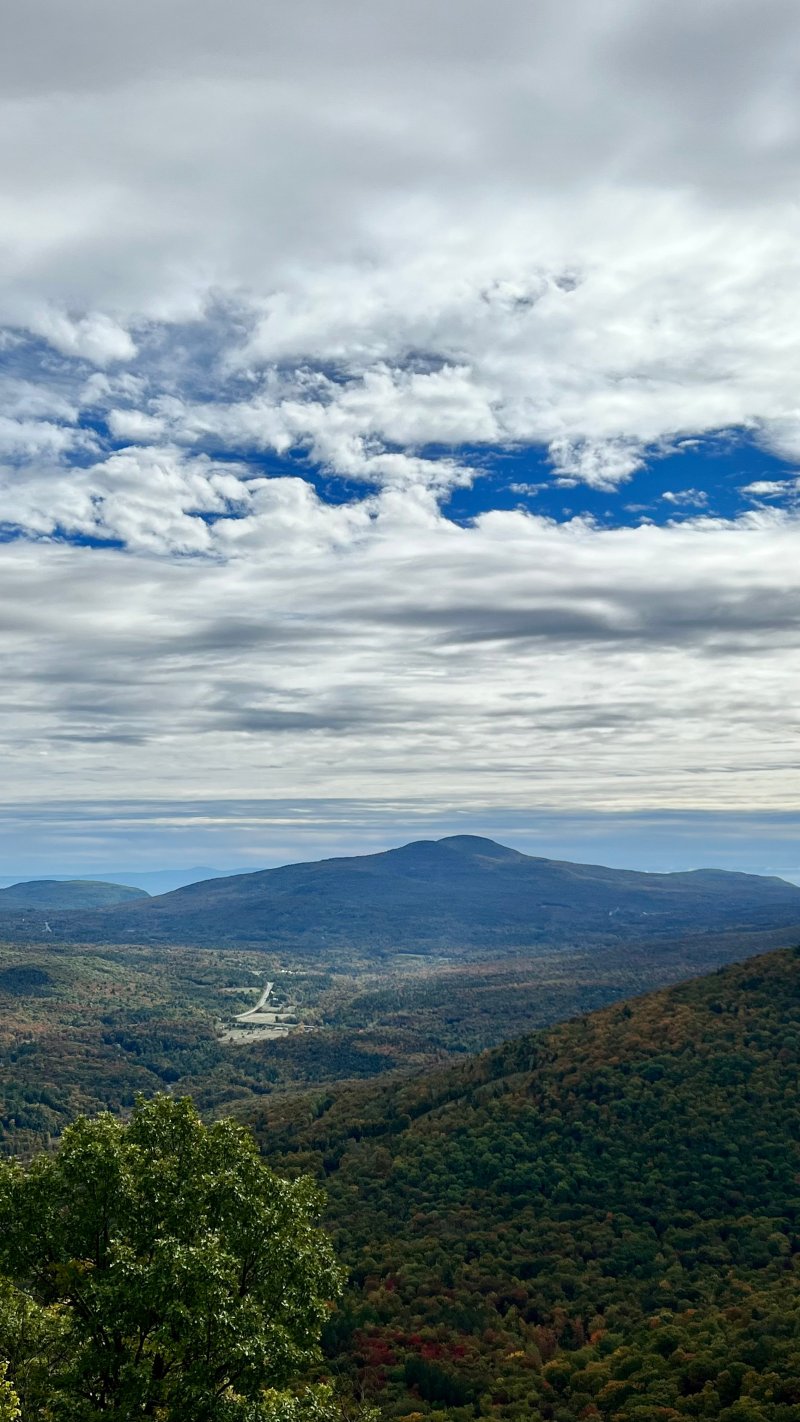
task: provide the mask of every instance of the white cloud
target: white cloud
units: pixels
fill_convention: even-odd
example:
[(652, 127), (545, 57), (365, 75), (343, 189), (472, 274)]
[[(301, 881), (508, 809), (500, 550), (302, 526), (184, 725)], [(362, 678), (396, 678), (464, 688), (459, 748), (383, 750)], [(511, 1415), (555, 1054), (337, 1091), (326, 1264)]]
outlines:
[(0, 458), (32, 460), (42, 455), (53, 457), (87, 442), (82, 432), (77, 432), (70, 427), (44, 420), (18, 420), (0, 414)]
[[(26, 9), (13, 0), (9, 22), (1, 131), (12, 137), (0, 155), (5, 206), (0, 318), (36, 331), (60, 351), (102, 365), (130, 361), (153, 320), (198, 323), (221, 293), (239, 302), (248, 320), (219, 357), (258, 373), (272, 366), (335, 363), (350, 377), (320, 411), (288, 411), (300, 439), (325, 438), (347, 473), (362, 441), (533, 442), (550, 445), (561, 473), (608, 488), (637, 469), (644, 448), (688, 434), (743, 424), (777, 447), (800, 449), (793, 371), (798, 363), (798, 219), (792, 178), (800, 133), (793, 92), (800, 28), (793, 6), (769, 0), (755, 13), (748, 3), (607, 4), (472, 0), (431, 13), (417, 1), (369, 19), (363, 0), (343, 0), (333, 21), (324, 0), (306, 0), (280, 16), (252, 0), (233, 0), (223, 21), (212, 0), (172, 7), (169, 24), (152, 0), (102, 13), (94, 0), (76, 0), (66, 28), (62, 7), (46, 0), (33, 34)], [(436, 367), (422, 375), (406, 367), (420, 353)]]
[(205, 516), (239, 513), (250, 503), (253, 484), (244, 482), (232, 468), (216, 466), (204, 456), (190, 457), (170, 446), (141, 448), (133, 445), (85, 468), (73, 469), (66, 478), (61, 468), (44, 466), (20, 480), (13, 470), (0, 471), (0, 522), (17, 526), (35, 535), (70, 534), (80, 537), (119, 541), (132, 550), (199, 554), (211, 552), (214, 540)]
[(743, 494), (752, 498), (785, 498), (800, 493), (800, 478), (779, 480), (756, 480), (740, 489)]
[(556, 439), (551, 442), (549, 450), (554, 469), (560, 483), (566, 486), (579, 482), (584, 482), (596, 488), (608, 490), (628, 478), (644, 464), (643, 449), (630, 439), (619, 439), (597, 442)]
[[(492, 795), (496, 803), (785, 805), (793, 797), (798, 522), (762, 504), (736, 524), (708, 518), (696, 488), (664, 495), (693, 515), (666, 528), (603, 530), (496, 511), (461, 529), (440, 516), (441, 498), (478, 475), (482, 448), (547, 447), (557, 484), (613, 490), (656, 454), (715, 430), (743, 430), (787, 461), (799, 460), (800, 222), (795, 196), (800, 119), (794, 97), (800, 38), (797, 8), (780, 0), (656, 0), (407, 4), (177, 0), (171, 4), (9, 0), (0, 65), (0, 320), (4, 355), (23, 371), (2, 389), (0, 518), (29, 536), (0, 550), (0, 588), (15, 614), (4, 629), (3, 782), (20, 795), (186, 793), (400, 795), (417, 786), (439, 799)], [(300, 477), (260, 478), (267, 456), (294, 454), (363, 487), (335, 508)], [(793, 492), (793, 480), (755, 480), (745, 491), (754, 501)], [(102, 421), (126, 448), (108, 454)], [(122, 548), (65, 547), (64, 537)]]
[(136, 353), (136, 347), (128, 332), (110, 316), (101, 312), (93, 312), (76, 319), (50, 306), (31, 312), (25, 321), (27, 329), (43, 338), (61, 354), (79, 358), (101, 367), (115, 362), (131, 360)]
[(165, 431), (165, 421), (161, 418), (136, 409), (112, 409), (108, 415), (108, 425), (115, 438), (143, 443), (159, 440)]
[(687, 489), (666, 491), (662, 493), (661, 497), (664, 501), (674, 505), (703, 509), (707, 507), (709, 500), (708, 492), (692, 488)]
[[(430, 803), (483, 803), (628, 810), (641, 805), (794, 808), (796, 607), (800, 592), (797, 520), (765, 512), (733, 525), (702, 517), (673, 527), (601, 530), (513, 513), (490, 513), (466, 530), (443, 520), (432, 501), (390, 489), (377, 500), (334, 508), (317, 499), (302, 480), (270, 480), (253, 491), (250, 518), (223, 517), (205, 532), (219, 556), (177, 560), (44, 543), (10, 545), (0, 561), (0, 595), (7, 610), (3, 649), (14, 672), (1, 694), (4, 783), (8, 797), (104, 795), (165, 797), (230, 795), (400, 798), (424, 794)], [(207, 500), (212, 471), (176, 470), (164, 458), (163, 481), (180, 478)], [(128, 456), (113, 477), (158, 483)], [(157, 548), (150, 509), (133, 533)]]

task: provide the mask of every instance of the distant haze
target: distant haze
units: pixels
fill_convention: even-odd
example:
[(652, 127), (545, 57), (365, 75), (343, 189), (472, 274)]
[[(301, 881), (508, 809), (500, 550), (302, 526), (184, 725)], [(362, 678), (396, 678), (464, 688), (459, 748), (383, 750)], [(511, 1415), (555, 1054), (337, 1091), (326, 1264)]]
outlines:
[[(105, 883), (123, 885), (140, 888), (152, 895), (164, 893), (191, 883), (248, 871), (241, 869), (220, 870), (203, 866), (187, 869), (165, 869), (149, 871), (111, 872), (103, 870), (95, 874)], [(24, 873), (20, 876), (0, 876), (0, 888), (34, 879), (34, 875)], [(81, 874), (53, 874), (50, 878), (65, 881), (86, 877)]]
[[(486, 834), (529, 854), (657, 872), (708, 867), (779, 876), (800, 884), (800, 814), (764, 815), (644, 812), (638, 815), (537, 813), (496, 808), (478, 814), (465, 809), (437, 814), (428, 806), (410, 803), (389, 808), (363, 802), (229, 802), (196, 804), (189, 816), (185, 806), (124, 805), (119, 811), (85, 802), (39, 813), (34, 822), (36, 834), (24, 859), (9, 810), (0, 808), (0, 883), (9, 884), (28, 878), (88, 877), (129, 884), (157, 894), (199, 880), (327, 857), (374, 852), (423, 836), (435, 838), (454, 833)], [(179, 862), (194, 848), (198, 858), (186, 864)], [(214, 855), (213, 868), (201, 857), (205, 850)], [(76, 845), (85, 845), (84, 858), (76, 859)]]

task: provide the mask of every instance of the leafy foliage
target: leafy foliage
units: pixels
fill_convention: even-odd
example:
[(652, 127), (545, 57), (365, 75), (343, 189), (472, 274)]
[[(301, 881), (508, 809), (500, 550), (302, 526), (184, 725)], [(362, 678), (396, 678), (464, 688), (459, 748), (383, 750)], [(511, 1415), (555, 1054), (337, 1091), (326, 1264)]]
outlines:
[[(369, 964), (350, 953), (330, 954), (327, 966), (293, 957), (288, 964), (261, 953), (132, 946), (0, 945), (0, 1154), (28, 1157), (50, 1144), (76, 1115), (131, 1109), (137, 1092), (149, 1095), (168, 1089), (192, 1096), (204, 1116), (247, 1115), (272, 1093), (438, 1065), (447, 1056), (473, 1051), (654, 987), (703, 972), (744, 955), (757, 941), (765, 948), (781, 943), (780, 936), (725, 933), (596, 948), (548, 949), (472, 961), (422, 960), (407, 954)], [(310, 1028), (273, 1041), (256, 1033), (234, 1045), (221, 1037), (220, 1027), (254, 1003), (266, 978), (275, 980), (274, 1002), (296, 1006), (296, 1015)]]
[(690, 1417), (736, 1422), (795, 1422), (800, 1404), (800, 949), (769, 955), (691, 983), (595, 1013), (419, 1079), (329, 1090), (305, 1103), (268, 1102), (258, 1126), (268, 1158), (285, 1170), (313, 1170), (328, 1183), (330, 1228), (338, 1251), (351, 1270), (351, 1287), (325, 1334), (328, 1353), (357, 1375), (391, 1417), (446, 1408), (449, 1417), (664, 1422)]
[[(162, 1096), (139, 1104), (127, 1126), (107, 1114), (92, 1120), (81, 1118), (67, 1129), (57, 1154), (37, 1157), (28, 1168), (9, 1162), (0, 1167), (0, 1269), (8, 1281), (0, 1309), (0, 1353), (8, 1357), (26, 1416), (89, 1422), (110, 1412), (200, 1422), (279, 1417), (281, 1392), (310, 1362), (339, 1277), (329, 1245), (314, 1224), (320, 1196), (308, 1180), (280, 1181), (265, 1167), (247, 1131), (228, 1121), (205, 1128), (190, 1102)], [(312, 1417), (318, 1401), (309, 1396), (307, 1410)]]
[(1, 1364), (0, 1369), (0, 1422), (16, 1422), (20, 1415), (19, 1400), (13, 1388), (6, 1380), (7, 1364)]

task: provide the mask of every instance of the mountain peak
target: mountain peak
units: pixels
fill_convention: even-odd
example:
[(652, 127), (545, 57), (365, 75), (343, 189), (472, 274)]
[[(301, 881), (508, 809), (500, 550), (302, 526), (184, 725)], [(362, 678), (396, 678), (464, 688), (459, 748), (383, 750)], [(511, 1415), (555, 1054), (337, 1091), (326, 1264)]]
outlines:
[(439, 839), (436, 843), (467, 854), (484, 856), (496, 859), (505, 859), (509, 860), (530, 858), (519, 851), (488, 838), (474, 835), (465, 834), (447, 836)]
[(747, 875), (650, 874), (529, 856), (482, 836), (455, 835), (436, 840), (419, 840), (384, 852), (298, 864), (195, 883), (158, 897), (89, 914), (49, 917), (52, 933), (86, 941), (140, 941), (244, 943), (319, 953), (337, 949), (372, 955), (400, 951), (461, 953), (467, 950), (517, 951), (528, 946), (574, 944), (577, 939), (604, 943), (738, 929), (754, 932), (785, 927), (795, 933), (800, 922), (800, 886)]

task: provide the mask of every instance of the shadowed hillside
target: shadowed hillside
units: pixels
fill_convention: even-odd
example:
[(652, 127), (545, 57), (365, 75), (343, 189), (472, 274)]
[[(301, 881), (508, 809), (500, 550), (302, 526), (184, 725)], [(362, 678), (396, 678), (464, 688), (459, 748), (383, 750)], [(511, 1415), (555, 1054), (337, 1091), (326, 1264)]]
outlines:
[(145, 890), (112, 882), (85, 880), (52, 880), (46, 879), (21, 882), (0, 890), (0, 916), (18, 910), (78, 910), (99, 908), (139, 900), (146, 900), (149, 896)]
[(308, 951), (349, 948), (364, 953), (397, 950), (448, 951), (518, 947), (569, 942), (585, 937), (611, 943), (625, 939), (743, 928), (758, 931), (800, 924), (800, 887), (772, 878), (710, 870), (669, 874), (648, 874), (530, 857), (485, 839), (461, 835), (437, 841), (420, 841), (381, 854), (301, 864), (192, 884), (165, 895), (92, 914), (62, 914), (49, 920), (53, 933), (73, 940), (235, 944), (241, 942)]
[(328, 1351), (395, 1417), (446, 1407), (448, 1417), (662, 1422), (691, 1417), (733, 1422), (796, 1422), (800, 1405), (800, 1085), (800, 949), (775, 953), (516, 1041), (425, 1078), (329, 1091), (305, 1102), (271, 1104), (257, 1123), (264, 1151), (284, 1171), (311, 1170), (327, 1182), (330, 1229), (351, 1274), (351, 1291), (328, 1331)]

